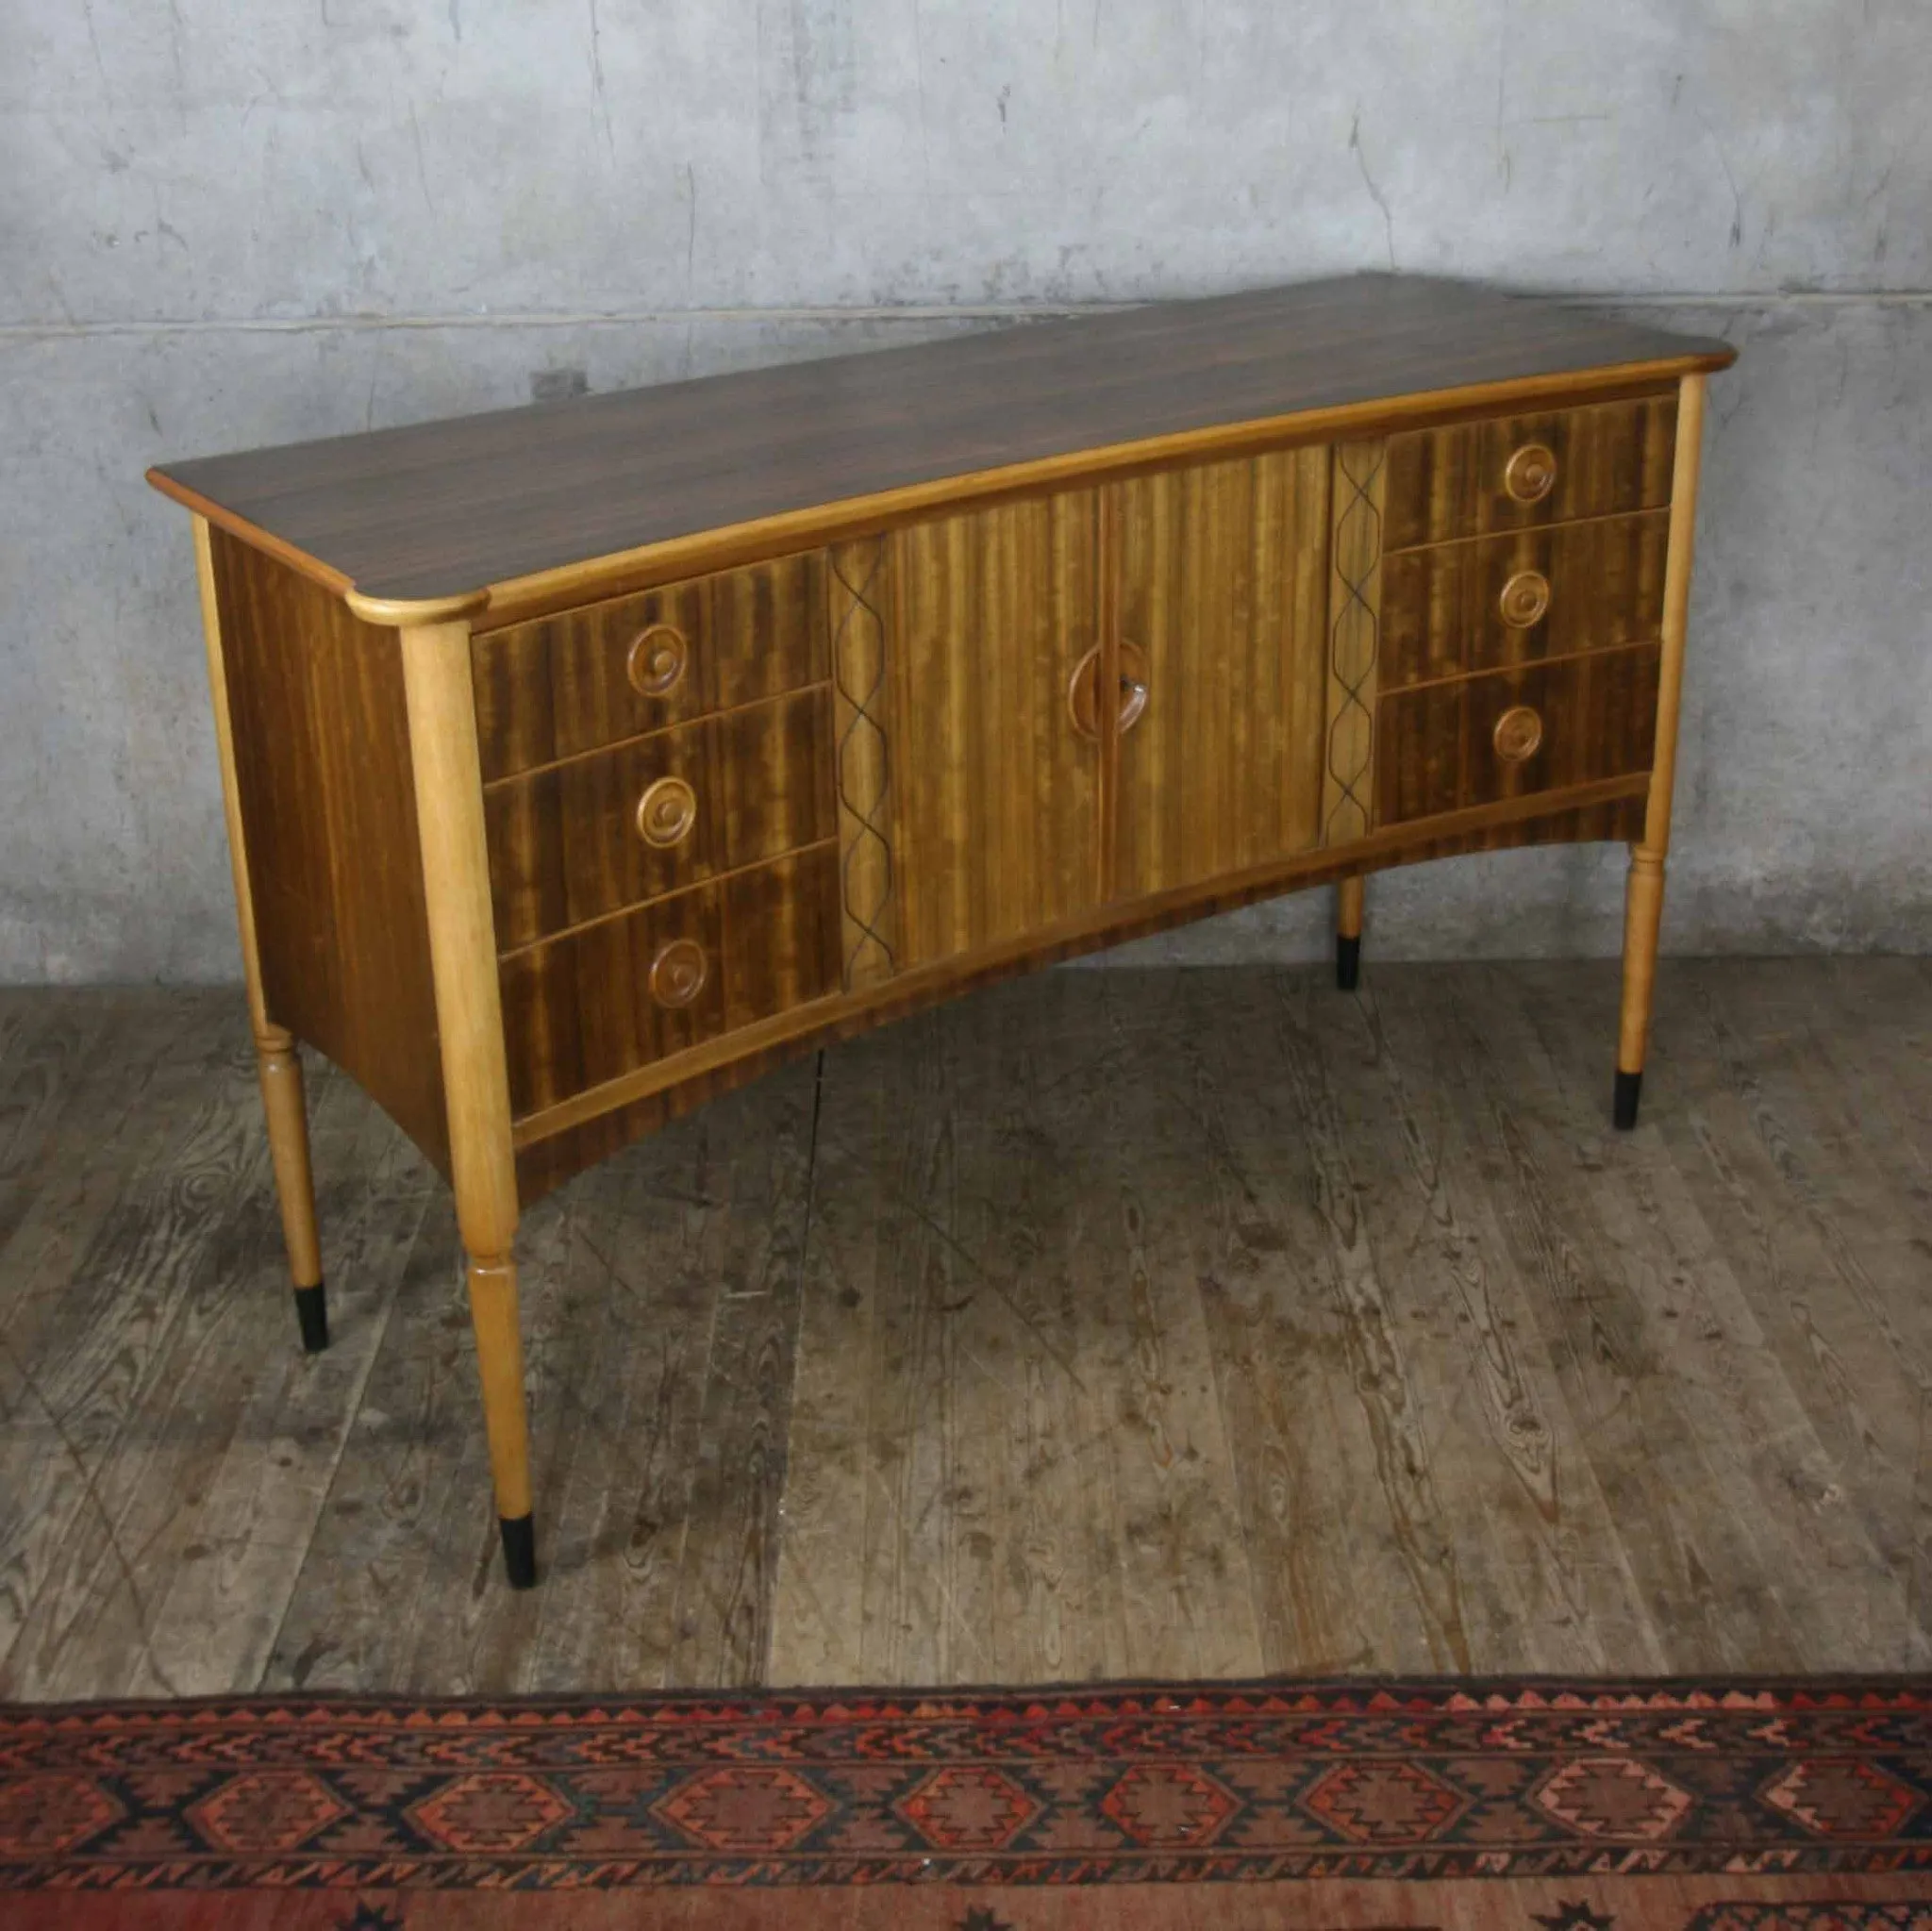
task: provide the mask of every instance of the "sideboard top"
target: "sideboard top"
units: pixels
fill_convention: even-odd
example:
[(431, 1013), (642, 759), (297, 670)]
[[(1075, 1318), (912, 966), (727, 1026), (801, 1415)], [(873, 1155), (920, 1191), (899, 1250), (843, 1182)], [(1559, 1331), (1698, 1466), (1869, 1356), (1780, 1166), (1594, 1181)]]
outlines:
[(968, 477), (1015, 484), (1074, 473), (1094, 450), (1121, 451), (1123, 459), (1214, 448), (1218, 431), (1315, 413), (1345, 418), (1383, 401), (1420, 395), (1509, 405), (1562, 377), (1622, 371), (1641, 381), (1727, 367), (1736, 353), (1722, 341), (1680, 336), (1556, 302), (1435, 278), (1369, 275), (1008, 328), (954, 339), (167, 465), (149, 472), (154, 486), (339, 590), (395, 602), (449, 598), (718, 530), (770, 524), (775, 538), (818, 506), (874, 501), (881, 511), (919, 506), (921, 488)]

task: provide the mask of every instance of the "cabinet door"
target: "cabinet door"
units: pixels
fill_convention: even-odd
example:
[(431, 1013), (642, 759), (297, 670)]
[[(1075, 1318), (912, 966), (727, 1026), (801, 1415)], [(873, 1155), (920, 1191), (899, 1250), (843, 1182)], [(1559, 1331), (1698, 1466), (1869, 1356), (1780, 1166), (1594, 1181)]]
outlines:
[(891, 534), (888, 562), (895, 707), (891, 757), (905, 966), (984, 949), (1090, 908), (1099, 902), (1100, 742), (1074, 730), (1067, 699), (1072, 672), (1098, 640), (1097, 491), (1075, 491), (911, 524)]
[(1135, 897), (1201, 881), (1311, 847), (1319, 841), (1324, 701), (1328, 450), (1317, 447), (1155, 473), (1114, 486), (1107, 512), (1119, 550), (1121, 661), (1124, 672), (1147, 683), (1145, 707), (1120, 736), (1115, 896)]

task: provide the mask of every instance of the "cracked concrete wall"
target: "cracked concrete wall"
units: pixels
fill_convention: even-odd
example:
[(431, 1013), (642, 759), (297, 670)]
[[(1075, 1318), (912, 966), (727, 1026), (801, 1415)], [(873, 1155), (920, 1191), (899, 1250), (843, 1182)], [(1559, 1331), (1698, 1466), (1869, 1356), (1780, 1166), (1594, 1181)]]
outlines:
[[(1678, 950), (1913, 948), (1932, 937), (1932, 700), (1924, 509), (1932, 471), (1932, 125), (1923, 111), (1932, 20), (1922, 0), (741, 0), (641, 9), (604, 1), (397, 0), (0, 0), (0, 977), (228, 977), (236, 956), (184, 518), (140, 482), (149, 461), (500, 405), (583, 378), (594, 389), (986, 326), (1041, 312), (1395, 265), (1604, 298), (1737, 341), (1745, 359), (1715, 385), (1667, 943)], [(1371, 898), (1378, 956), (1603, 952), (1616, 944), (1622, 855), (1591, 848), (1458, 861), (1383, 878)], [(1150, 942), (1132, 957), (1291, 957), (1322, 950), (1326, 906), (1307, 896)]]

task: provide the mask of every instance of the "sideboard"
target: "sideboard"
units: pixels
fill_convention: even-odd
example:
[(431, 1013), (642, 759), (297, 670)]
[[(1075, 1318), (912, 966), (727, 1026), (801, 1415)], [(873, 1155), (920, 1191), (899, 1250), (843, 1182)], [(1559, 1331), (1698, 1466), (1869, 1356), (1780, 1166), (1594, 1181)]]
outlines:
[(1624, 841), (1631, 847), (1613, 1119), (1635, 1124), (1662, 904), (1706, 381), (1733, 351), (1563, 305), (1427, 278), (1367, 275), (1068, 321), (158, 468), (149, 479), (192, 511), (246, 987), (303, 1340), (328, 1339), (298, 1042), (346, 1068), (454, 1185), (507, 1573), (521, 1587), (537, 1573), (513, 1244), (520, 1207), (641, 1134), (793, 1054), (1010, 973), (1321, 881), (1338, 886), (1338, 980), (1356, 986), (1366, 874), (1420, 858), (1557, 841)]

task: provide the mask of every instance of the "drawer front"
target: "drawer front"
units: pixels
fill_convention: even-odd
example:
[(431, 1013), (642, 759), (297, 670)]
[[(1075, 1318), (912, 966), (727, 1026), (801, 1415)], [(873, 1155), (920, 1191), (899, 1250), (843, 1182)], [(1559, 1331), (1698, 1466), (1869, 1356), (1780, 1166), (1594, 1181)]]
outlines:
[(1390, 557), (1383, 563), (1379, 677), (1384, 691), (1429, 679), (1659, 639), (1669, 511), (1659, 511), (1411, 550)]
[(823, 688), (721, 716), (712, 726), (725, 862), (731, 869), (741, 868), (837, 836), (833, 694)]
[(660, 588), (476, 636), (472, 648), (483, 776), (490, 780), (827, 678), (825, 560), (820, 551)]
[(485, 791), (486, 818), (497, 943), (507, 951), (631, 905), (693, 885), (714, 875), (837, 835), (832, 788), (832, 721), (830, 693), (819, 688), (710, 718), (491, 786)]
[(1676, 410), (1675, 392), (1654, 397), (1493, 419), (1392, 436), (1388, 441), (1385, 492), (1385, 551), (1470, 537), (1666, 506), (1670, 499)]
[(840, 990), (837, 854), (821, 846), (643, 906), (517, 953), (501, 963), (501, 987), (512, 1113), (521, 1118), (667, 1056)]
[(734, 1029), (842, 990), (838, 855), (831, 846), (821, 846), (733, 875), (724, 882), (726, 943), (726, 1024)]
[(1376, 717), (1377, 824), (1385, 826), (1539, 791), (1557, 790), (1645, 772), (1653, 761), (1660, 652), (1646, 645), (1397, 691), (1379, 700)]

